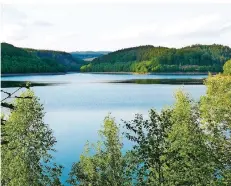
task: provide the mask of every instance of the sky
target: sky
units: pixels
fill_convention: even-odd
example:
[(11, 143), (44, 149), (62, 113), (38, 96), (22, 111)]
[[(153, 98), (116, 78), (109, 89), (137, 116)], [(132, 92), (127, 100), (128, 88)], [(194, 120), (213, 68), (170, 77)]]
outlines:
[(106, 3), (102, 2), (98, 3), (76, 3), (67, 4), (63, 3), (35, 4), (1, 4), (1, 42), (7, 42), (19, 47), (67, 51), (67, 52), (78, 51), (113, 51), (124, 48), (142, 45), (148, 45), (172, 47), (178, 48), (194, 44), (221, 44), (231, 46), (231, 4), (221, 3), (163, 3), (139, 2), (133, 3), (129, 2), (125, 3)]

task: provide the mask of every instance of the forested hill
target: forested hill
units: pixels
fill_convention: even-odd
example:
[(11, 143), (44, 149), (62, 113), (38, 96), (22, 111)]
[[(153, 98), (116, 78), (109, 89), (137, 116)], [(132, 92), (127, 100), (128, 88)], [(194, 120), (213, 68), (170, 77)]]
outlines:
[(119, 50), (97, 58), (92, 61), (95, 62), (107, 62), (111, 63), (120, 62), (127, 62), (136, 61), (151, 60), (154, 55), (156, 56), (161, 55), (168, 50), (169, 50), (169, 48), (163, 47), (155, 47), (151, 45), (147, 45), (145, 46), (141, 46), (123, 49)]
[(1, 43), (1, 71), (3, 74), (6, 73), (41, 73), (56, 72), (79, 71), (81, 66), (85, 63), (80, 59), (73, 58), (71, 54), (65, 52), (45, 50), (41, 50), (22, 48), (16, 47), (10, 44), (6, 43)]
[(159, 47), (155, 47), (150, 45), (130, 48), (119, 50), (97, 58), (95, 59), (89, 64), (81, 67), (81, 71), (86, 72), (90, 71), (95, 72), (135, 72), (139, 73), (156, 72), (214, 72), (218, 72), (222, 71), (222, 67), (227, 60), (231, 59), (231, 48), (227, 46), (212, 44), (214, 45), (194, 45), (178, 49), (174, 48)]

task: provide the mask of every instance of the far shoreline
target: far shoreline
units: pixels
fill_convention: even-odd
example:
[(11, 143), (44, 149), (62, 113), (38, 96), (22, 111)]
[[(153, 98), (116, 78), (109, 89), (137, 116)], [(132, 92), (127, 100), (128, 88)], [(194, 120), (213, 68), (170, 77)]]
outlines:
[(64, 75), (69, 73), (62, 72), (54, 73), (56, 72), (53, 73), (17, 73), (3, 74), (1, 72), (1, 77), (5, 77), (18, 76), (27, 76), (42, 75)]
[(134, 75), (208, 75), (210, 73), (213, 75), (215, 75), (219, 73), (222, 73), (220, 72), (156, 72), (144, 73), (128, 72), (82, 72), (80, 73), (96, 74), (116, 74), (114, 75), (119, 74), (117, 75), (121, 74)]
[[(52, 73), (15, 73), (5, 74), (1, 74), (1, 77), (5, 77), (22, 76), (33, 76), (40, 75), (44, 76), (49, 75), (64, 75), (74, 73), (92, 74), (106, 74), (123, 75), (208, 75), (209, 73), (210, 72), (205, 73), (207, 72), (167, 72), (145, 73), (126, 72), (56, 72)], [(210, 74), (215, 75), (221, 72), (213, 72)]]

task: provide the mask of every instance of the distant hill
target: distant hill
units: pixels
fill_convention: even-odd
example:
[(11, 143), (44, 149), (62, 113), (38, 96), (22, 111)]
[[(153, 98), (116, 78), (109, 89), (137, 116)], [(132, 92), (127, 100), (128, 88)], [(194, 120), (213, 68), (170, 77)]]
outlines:
[(155, 47), (151, 45), (134, 47), (130, 48), (123, 49), (113, 52), (107, 54), (93, 59), (91, 63), (81, 67), (81, 71), (86, 72), (135, 72), (139, 73), (156, 72), (217, 72), (221, 72), (224, 64), (227, 60), (231, 59), (231, 48), (227, 46), (212, 44), (214, 45), (198, 45), (200, 44), (179, 48), (181, 49), (162, 47)]
[(75, 58), (79, 58), (85, 61), (91, 61), (96, 58), (107, 54), (110, 52), (108, 51), (77, 51), (75, 52), (71, 52), (72, 56)]
[(3, 74), (6, 73), (31, 73), (56, 72), (79, 71), (81, 66), (86, 63), (82, 60), (77, 58), (73, 58), (71, 54), (65, 52), (57, 51), (46, 50), (42, 50), (23, 48), (16, 47), (10, 44), (6, 43), (1, 43), (1, 71)]

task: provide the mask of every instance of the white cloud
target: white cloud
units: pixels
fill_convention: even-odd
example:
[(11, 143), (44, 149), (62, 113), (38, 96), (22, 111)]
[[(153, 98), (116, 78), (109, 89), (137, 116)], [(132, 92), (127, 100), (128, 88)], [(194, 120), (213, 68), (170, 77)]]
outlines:
[(9, 5), (3, 5), (2, 8), (2, 25), (1, 36), (1, 40), (4, 41), (12, 43), (21, 42), (27, 39), (35, 32), (34, 27), (38, 32), (39, 28), (51, 27), (53, 24), (47, 21), (38, 20), (34, 20), (27, 16), (26, 12), (23, 12), (19, 10), (13, 6)]
[(24, 31), (24, 27), (19, 24), (6, 24), (8, 25), (4, 25), (2, 29), (2, 34), (1, 32), (2, 38), (1, 38), (3, 41), (22, 40), (26, 38), (27, 38), (27, 34)]
[[(77, 0), (79, 1), (73, 0), (48, 0), (50, 1), (44, 0), (17, 0), (17, 3), (25, 3), (36, 4), (40, 3), (47, 4), (65, 4), (63, 3), (70, 4), (76, 4), (76, 2), (81, 3), (141, 3), (139, 2), (144, 3), (201, 3), (199, 4), (206, 3), (228, 3), (231, 1), (229, 0)], [(2, 0), (3, 3), (8, 3), (12, 4), (15, 3), (15, 0)]]
[(2, 23), (3, 27), (1, 36), (4, 41), (9, 42), (17, 46), (58, 50), (74, 51), (79, 50), (115, 50), (127, 47), (150, 44), (157, 46), (159, 45), (171, 47), (180, 47), (197, 43), (208, 44), (214, 43), (225, 44), (231, 46), (231, 14), (229, 6), (225, 4), (166, 4), (162, 3), (156, 4), (135, 3), (131, 4), (111, 4), (107, 3), (97, 4), (92, 3), (90, 4), (65, 4), (59, 5), (55, 4), (17, 5), (11, 5), (3, 6), (2, 16), (3, 15)]
[[(126, 42), (130, 44), (133, 40), (140, 41), (137, 43), (141, 45), (143, 44), (166, 45), (173, 45), (169, 44), (171, 40), (175, 40), (175, 42), (179, 43), (179, 39), (182, 40), (191, 40), (194, 38), (200, 38), (203, 42), (203, 38), (214, 37), (219, 36), (223, 32), (228, 31), (231, 27), (230, 23), (226, 23), (222, 24), (220, 22), (222, 18), (221, 18), (220, 14), (208, 14), (206, 15), (202, 14), (195, 17), (191, 17), (186, 20), (179, 17), (179, 20), (175, 20), (174, 22), (168, 22), (166, 25), (166, 22), (157, 22), (153, 21), (153, 23), (142, 24), (126, 27), (128, 28), (122, 28), (116, 31), (111, 32), (101, 35), (101, 39), (110, 42)], [(176, 43), (175, 46), (179, 46)]]
[(37, 20), (32, 23), (32, 24), (36, 26), (43, 27), (48, 27), (53, 26), (53, 24), (47, 21), (46, 21)]
[(231, 33), (231, 21), (230, 21), (226, 23), (220, 28), (220, 31), (223, 33)]
[(220, 15), (218, 14), (213, 14), (209, 15), (200, 15), (194, 18), (189, 19), (173, 23), (165, 26), (161, 29), (160, 30), (160, 35), (163, 36), (174, 36), (187, 35), (191, 33), (198, 33), (208, 29), (213, 29), (215, 23), (221, 19)]
[(102, 40), (107, 40), (111, 41), (115, 40), (132, 39), (138, 38), (140, 36), (150, 33), (155, 32), (157, 28), (157, 25), (155, 24), (141, 24), (137, 25), (131, 26), (130, 27), (120, 30), (119, 30), (115, 32), (109, 32), (105, 34), (104, 33), (101, 37)]

